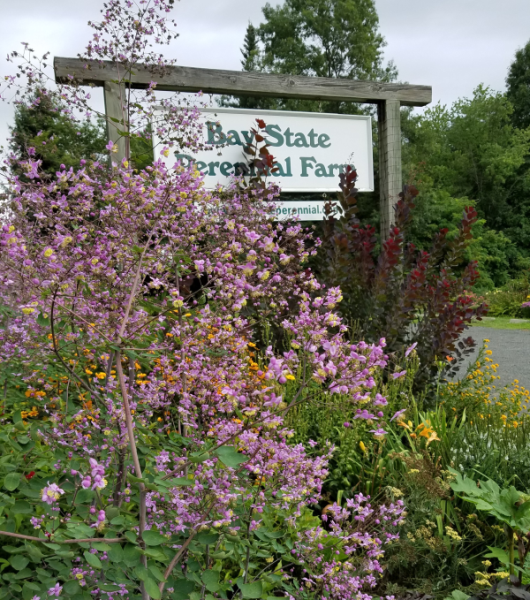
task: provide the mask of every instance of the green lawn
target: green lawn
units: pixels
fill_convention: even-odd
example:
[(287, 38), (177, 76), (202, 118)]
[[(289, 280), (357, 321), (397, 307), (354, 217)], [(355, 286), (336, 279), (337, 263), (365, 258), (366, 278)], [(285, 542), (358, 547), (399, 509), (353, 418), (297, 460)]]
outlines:
[(497, 317), (493, 320), (472, 321), (471, 326), (476, 326), (497, 329), (522, 329), (526, 330), (530, 329), (530, 322), (516, 323), (510, 323), (511, 317)]

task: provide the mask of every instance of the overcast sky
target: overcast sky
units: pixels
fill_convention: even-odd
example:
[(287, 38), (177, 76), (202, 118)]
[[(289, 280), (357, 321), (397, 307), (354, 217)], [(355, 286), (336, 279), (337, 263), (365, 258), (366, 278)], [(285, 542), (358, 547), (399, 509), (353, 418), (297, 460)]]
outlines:
[[(516, 51), (530, 39), (530, 0), (386, 0), (376, 0), (380, 21), (380, 29), (387, 41), (385, 58), (394, 60), (399, 71), (399, 79), (410, 83), (432, 85), (434, 102), (450, 103), (462, 96), (470, 96), (477, 85), (483, 83), (496, 90), (504, 91), (506, 73)], [(179, 0), (174, 11), (180, 37), (167, 52), (168, 56), (176, 58), (181, 65), (202, 67), (240, 69), (240, 49), (248, 21), (259, 24), (264, 0)], [(90, 19), (97, 20), (103, 0), (0, 0), (0, 75), (13, 73), (13, 67), (4, 60), (9, 51), (20, 48), (20, 41), (28, 41), (40, 53), (50, 50), (52, 56), (75, 56), (82, 51), (91, 32), (85, 23)], [(0, 102), (0, 146), (6, 136), (13, 113)]]

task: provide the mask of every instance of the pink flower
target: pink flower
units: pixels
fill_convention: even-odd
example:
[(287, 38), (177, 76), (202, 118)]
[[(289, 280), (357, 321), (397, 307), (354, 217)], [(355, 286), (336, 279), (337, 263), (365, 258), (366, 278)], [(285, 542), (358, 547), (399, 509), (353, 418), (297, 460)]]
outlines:
[(393, 379), (395, 380), (401, 378), (405, 376), (407, 372), (408, 371), (404, 370), (402, 371), (397, 373), (393, 373), (392, 376)]
[(56, 583), (55, 586), (54, 586), (47, 591), (49, 592), (47, 592), (49, 596), (57, 597), (61, 594), (62, 588), (63, 587), (58, 584), (60, 583)]
[(53, 483), (44, 488), (41, 493), (41, 500), (46, 503), (51, 505), (59, 499), (64, 492), (64, 490), (58, 487), (57, 484)]
[(416, 347), (417, 346), (417, 342), (415, 342), (408, 348), (407, 349), (405, 353), (405, 357), (408, 357), (411, 353)]
[(375, 438), (378, 439), (382, 439), (388, 432), (381, 428), (376, 429), (378, 430), (370, 430), (371, 433), (373, 433)]
[(391, 421), (395, 420), (395, 419), (400, 417), (400, 416), (406, 412), (406, 409), (401, 409), (395, 413), (391, 419)]

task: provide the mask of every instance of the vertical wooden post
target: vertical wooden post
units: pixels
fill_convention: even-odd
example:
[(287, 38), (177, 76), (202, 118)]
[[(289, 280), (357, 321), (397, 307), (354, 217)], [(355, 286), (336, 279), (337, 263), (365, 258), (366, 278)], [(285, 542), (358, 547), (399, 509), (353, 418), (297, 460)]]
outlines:
[(392, 99), (378, 103), (379, 160), (380, 184), (380, 231), (382, 240), (386, 239), (391, 225), (394, 219), (394, 207), (398, 200), (399, 194), (402, 190), (401, 147), (400, 102)]
[[(107, 121), (107, 131), (109, 140), (112, 140), (118, 147), (118, 152), (111, 155), (112, 161), (117, 163), (121, 163), (122, 159), (126, 157), (126, 149), (128, 146), (126, 137), (118, 133), (118, 131), (127, 131), (127, 126), (125, 119), (126, 115), (124, 106), (125, 94), (125, 85), (106, 81), (104, 84), (104, 89), (105, 109)], [(118, 122), (111, 120), (116, 118)]]

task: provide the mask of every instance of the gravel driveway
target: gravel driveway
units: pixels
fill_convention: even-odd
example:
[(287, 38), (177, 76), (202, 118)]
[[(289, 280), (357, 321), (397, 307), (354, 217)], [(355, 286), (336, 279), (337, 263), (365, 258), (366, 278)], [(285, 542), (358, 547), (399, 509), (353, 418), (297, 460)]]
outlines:
[[(472, 327), (465, 331), (465, 337), (471, 335), (477, 343), (479, 349), (485, 338), (491, 341), (487, 344), (492, 352), (491, 358), (499, 365), (497, 373), (501, 378), (496, 384), (497, 386), (512, 383), (514, 379), (519, 379), (519, 384), (530, 390), (530, 330), (520, 330), (498, 329), (479, 327)], [(469, 361), (477, 359), (478, 350)], [(460, 374), (464, 373), (466, 367), (462, 366)]]

